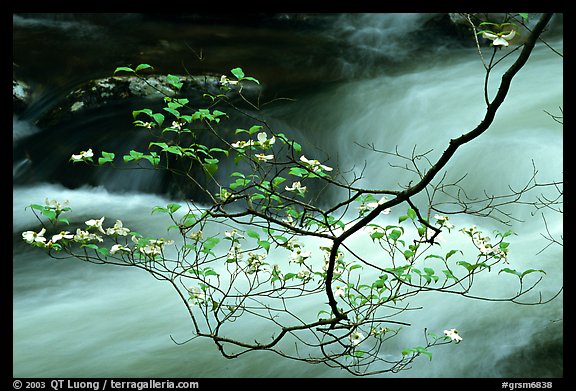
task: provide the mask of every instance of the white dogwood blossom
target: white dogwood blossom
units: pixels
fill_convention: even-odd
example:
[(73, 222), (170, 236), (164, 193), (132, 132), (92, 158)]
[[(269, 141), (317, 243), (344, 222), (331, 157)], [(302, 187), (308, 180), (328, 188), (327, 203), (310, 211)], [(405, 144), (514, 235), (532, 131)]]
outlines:
[(309, 251), (303, 251), (303, 249), (299, 247), (296, 247), (292, 252), (290, 256), (290, 261), (295, 263), (302, 264), (305, 260), (311, 256), (311, 252)]
[(55, 210), (55, 212), (59, 214), (60, 213), (68, 208), (67, 205), (69, 204), (69, 200), (66, 200), (62, 203), (56, 200), (50, 200), (46, 197), (45, 202), (46, 206), (50, 207), (50, 208)]
[(227, 256), (227, 262), (229, 263), (238, 262), (242, 260), (241, 244), (236, 244), (228, 251)]
[(62, 239), (73, 239), (74, 237), (74, 235), (67, 231), (61, 231), (61, 232), (52, 236), (51, 242), (54, 243)]
[(451, 338), (451, 340), (457, 342), (455, 343), (460, 343), (458, 342), (462, 341), (462, 337), (459, 334), (457, 329), (453, 328), (454, 329), (444, 330), (444, 334), (449, 337)]
[(355, 331), (350, 335), (350, 339), (352, 344), (352, 346), (356, 346), (362, 342), (365, 338), (365, 336), (360, 332), (359, 331)]
[(91, 160), (91, 159), (94, 155), (94, 154), (91, 148), (86, 151), (82, 151), (78, 154), (73, 154), (70, 159), (71, 161), (75, 162), (79, 162)]
[(121, 220), (116, 220), (116, 222), (113, 227), (109, 228), (106, 229), (106, 234), (111, 235), (127, 236), (127, 234), (131, 231), (127, 228), (123, 227), (123, 224)]
[(236, 80), (230, 80), (226, 75), (222, 75), (220, 79), (220, 84), (223, 86), (229, 87), (229, 86), (238, 84), (238, 81)]
[(273, 155), (255, 154), (254, 156), (260, 161), (267, 161), (272, 160), (274, 159), (274, 155)]
[(75, 242), (81, 242), (94, 241), (103, 242), (103, 239), (99, 235), (82, 230), (78, 228), (76, 231), (76, 233), (73, 238)]
[(234, 229), (233, 229), (229, 231), (225, 231), (224, 234), (226, 238), (229, 238), (233, 240), (236, 239), (242, 239), (245, 237), (239, 233), (238, 230)]
[(482, 35), (485, 38), (489, 39), (493, 41), (492, 44), (494, 46), (502, 46), (506, 47), (509, 46), (509, 41), (514, 38), (516, 34), (516, 30), (512, 30), (508, 32), (495, 33), (484, 31)]
[(103, 217), (99, 219), (91, 219), (85, 222), (85, 223), (88, 227), (88, 229), (92, 228), (96, 228), (99, 231), (104, 234), (106, 234), (106, 232), (103, 228), (102, 225), (105, 218), (106, 217)]
[(300, 161), (304, 163), (311, 171), (315, 172), (319, 172), (323, 170), (326, 171), (331, 171), (334, 169), (333, 168), (326, 166), (322, 164), (317, 160), (313, 159), (312, 160), (308, 159), (303, 155), (300, 157)]
[(435, 214), (434, 217), (441, 226), (446, 228), (450, 231), (453, 227), (454, 229), (454, 225), (449, 222), (448, 223), (449, 218), (450, 217), (446, 216)]
[(26, 231), (22, 233), (22, 237), (26, 242), (30, 244), (33, 243), (43, 243), (47, 240), (46, 239), (43, 235), (45, 234), (46, 230), (47, 229), (43, 228), (37, 233), (33, 231)]
[(259, 145), (264, 149), (268, 149), (275, 143), (276, 139), (273, 135), (271, 138), (268, 138), (266, 133), (265, 132), (262, 132), (258, 133), (257, 138)]
[(295, 182), (293, 182), (291, 186), (286, 186), (285, 189), (287, 191), (297, 192), (298, 194), (303, 195), (306, 191), (306, 186), (302, 186), (301, 183), (302, 182), (297, 181)]
[(138, 249), (140, 252), (146, 255), (152, 256), (161, 255), (165, 245), (169, 245), (175, 243), (171, 240), (159, 239), (150, 239), (148, 243)]
[(190, 295), (189, 300), (190, 300), (192, 304), (200, 304), (206, 301), (206, 293), (201, 289), (197, 287), (193, 286), (188, 288), (187, 287), (188, 292)]
[(249, 268), (248, 273), (251, 274), (260, 271), (266, 257), (264, 255), (258, 254), (249, 251), (247, 261)]
[(232, 147), (237, 149), (240, 148), (244, 148), (252, 146), (256, 145), (255, 144), (253, 140), (251, 140), (245, 141), (241, 140), (231, 144)]
[(334, 295), (339, 297), (343, 297), (345, 296), (345, 292), (343, 287), (339, 285), (336, 285), (336, 290), (334, 291)]
[(120, 244), (116, 244), (111, 247), (110, 252), (111, 254), (115, 254), (117, 252), (122, 251), (127, 252), (131, 252), (131, 249), (127, 247)]

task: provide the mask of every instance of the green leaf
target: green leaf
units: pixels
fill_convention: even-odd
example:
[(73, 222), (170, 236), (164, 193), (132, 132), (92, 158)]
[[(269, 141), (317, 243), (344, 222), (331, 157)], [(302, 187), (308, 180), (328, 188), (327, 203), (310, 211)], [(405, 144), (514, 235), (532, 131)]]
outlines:
[(219, 163), (219, 160), (215, 158), (206, 158), (204, 161), (206, 164), (215, 165)]
[(103, 248), (99, 248), (98, 247), (97, 252), (105, 256), (108, 256), (109, 254), (109, 250), (108, 248), (102, 247)]
[(253, 77), (248, 77), (246, 76), (241, 79), (243, 80), (247, 80), (252, 81), (258, 84), (260, 84), (258, 79), (257, 81), (257, 79)]
[(236, 181), (230, 184), (229, 187), (232, 190), (236, 190), (237, 188), (245, 186), (249, 184), (250, 183), (250, 179), (238, 178)]
[[(209, 175), (207, 176), (213, 177), (216, 172), (218, 169), (218, 165), (214, 163), (206, 163), (208, 164), (203, 164), (203, 167), (206, 172)], [(205, 159), (208, 160), (212, 161), (214, 160), (219, 161), (216, 159)]]
[(289, 174), (300, 177), (304, 176), (309, 174), (308, 170), (305, 169), (300, 167), (293, 167), (289, 169)]
[(366, 352), (359, 350), (355, 350), (352, 354), (352, 356), (359, 358), (361, 358), (364, 354)]
[(263, 129), (263, 126), (259, 125), (253, 125), (248, 131), (249, 134), (252, 135), (259, 131)]
[(157, 206), (156, 206), (152, 208), (151, 214), (153, 214), (157, 212), (164, 213), (168, 213), (168, 209), (163, 207)]
[(36, 204), (30, 204), (32, 205), (28, 205), (27, 209), (29, 207), (32, 209), (34, 209), (42, 211), (45, 209), (46, 209), (46, 207), (42, 205)]
[(423, 347), (419, 347), (415, 348), (418, 353), (423, 354), (428, 356), (430, 361), (432, 360), (432, 353), (428, 351)]
[(227, 114), (226, 113), (219, 110), (213, 110), (212, 115), (215, 117), (223, 116), (227, 116)]
[(435, 274), (435, 270), (431, 268), (427, 267), (425, 267), (424, 270), (425, 273), (431, 276)]
[(180, 117), (180, 112), (174, 108), (166, 107), (164, 107), (163, 110), (171, 114), (175, 117), (177, 118)]
[(407, 219), (408, 219), (408, 216), (407, 215), (403, 215), (399, 217), (398, 222), (399, 223), (401, 223)]
[(93, 244), (82, 244), (81, 247), (83, 247), (90, 248), (95, 250), (99, 250), (99, 247), (97, 245)]
[(521, 277), (521, 273), (520, 273), (514, 269), (506, 268), (502, 269), (498, 274), (499, 274), (503, 272), (516, 275), (517, 276), (520, 278)]
[(117, 67), (114, 72), (114, 75), (119, 72), (127, 72), (132, 73), (136, 72), (131, 68), (129, 67)]
[(496, 233), (496, 237), (501, 236), (503, 238), (504, 238), (511, 235), (517, 235), (511, 230), (509, 230), (505, 232), (498, 232)]
[(260, 240), (260, 235), (256, 232), (252, 230), (248, 230), (247, 232), (246, 230), (246, 235), (250, 237), (254, 238), (258, 240)]
[(228, 151), (220, 148), (214, 147), (216, 148), (212, 148), (208, 151), (212, 153), (213, 152), (220, 152), (226, 155), (227, 157), (229, 152), (230, 151)]
[[(172, 109), (175, 110), (181, 107), (183, 107), (183, 103), (182, 105), (178, 100), (171, 100), (167, 102), (168, 109)], [(168, 99), (170, 98), (165, 98), (165, 100)]]
[(202, 251), (204, 252), (208, 252), (216, 246), (220, 241), (220, 239), (216, 237), (210, 237), (206, 239), (202, 245)]
[(216, 271), (211, 268), (205, 268), (203, 271), (203, 273), (205, 277), (212, 276), (219, 276), (219, 275)]
[(240, 80), (241, 79), (245, 77), (245, 75), (243, 71), (240, 67), (239, 67), (232, 69), (231, 72), (236, 78)]
[(462, 261), (458, 261), (457, 264), (464, 267), (469, 271), (475, 270), (476, 266), (469, 263), (470, 262)]
[(165, 117), (163, 114), (159, 113), (156, 113), (152, 115), (152, 117), (154, 120), (158, 125), (158, 126), (162, 126), (162, 125), (164, 121)]
[(290, 143), (293, 149), (296, 153), (300, 153), (302, 149), (301, 145), (295, 141), (293, 141)]
[(438, 255), (432, 254), (425, 256), (425, 259), (432, 258), (436, 258), (444, 261), (444, 258)]
[(169, 84), (170, 84), (178, 90), (180, 90), (183, 84), (184, 83), (180, 82), (180, 78), (177, 76), (170, 74), (167, 75), (167, 80)]
[(98, 160), (98, 164), (101, 165), (105, 164), (106, 163), (112, 162), (116, 154), (102, 151), (102, 158), (101, 156)]
[(459, 252), (463, 255), (463, 252), (460, 250), (450, 250), (446, 255), (446, 260), (456, 253)]
[(167, 205), (167, 208), (170, 213), (174, 213), (179, 209), (181, 208), (181, 204), (171, 203)]
[(147, 64), (140, 64), (136, 67), (135, 72), (136, 72), (147, 69), (153, 69), (153, 67), (151, 65)]
[(385, 288), (385, 282), (387, 281), (388, 277), (388, 275), (384, 274), (385, 275), (381, 275), (378, 280), (374, 281), (374, 282), (372, 285), (372, 287), (378, 289)]
[(411, 208), (410, 207), (407, 211), (407, 216), (412, 220), (416, 219), (417, 217), (416, 211)]
[(507, 242), (500, 242), (499, 246), (500, 250), (505, 251), (506, 251), (508, 247), (511, 244)]
[(134, 160), (138, 160), (141, 159), (144, 155), (143, 153), (138, 151), (132, 150), (129, 153), (131, 158), (132, 157)]
[(169, 148), (167, 144), (162, 142), (150, 142), (148, 149), (149, 148), (152, 146), (156, 146), (160, 147), (163, 151)]
[(135, 119), (137, 118), (139, 114), (145, 114), (149, 116), (150, 117), (152, 117), (153, 113), (152, 110), (145, 108), (146, 109), (136, 110), (132, 111), (133, 119)]
[(56, 212), (53, 210), (47, 208), (43, 210), (42, 211), (41, 213), (49, 219), (51, 220), (55, 218), (56, 218)]
[(453, 274), (450, 270), (442, 270), (442, 271), (445, 275), (447, 279), (453, 279), (457, 281), (458, 280)]
[(270, 248), (270, 242), (269, 242), (265, 240), (260, 240), (258, 241), (258, 245), (259, 245), (267, 251), (265, 252), (269, 252)]
[(403, 233), (399, 230), (394, 229), (391, 233), (387, 235), (388, 238), (394, 241), (398, 240), (399, 238), (402, 234)]
[(476, 268), (481, 267), (485, 268), (488, 267), (489, 269), (489, 266), (484, 262), (477, 263), (475, 264), (471, 264), (465, 261), (459, 261), (455, 263), (464, 267), (469, 271), (474, 271)]
[(328, 315), (329, 318), (331, 315), (331, 313), (325, 310), (320, 310), (317, 315), (317, 316), (320, 320), (320, 315), (324, 314)]
[(282, 182), (283, 183), (286, 179), (282, 177), (275, 177), (272, 181), (272, 186), (275, 187), (279, 186)]
[(58, 218), (57, 221), (68, 225), (70, 224), (69, 220), (66, 218)]
[(432, 359), (432, 353), (428, 352), (424, 347), (419, 346), (414, 348), (408, 349), (403, 349), (401, 352), (403, 356), (405, 356), (411, 354), (411, 353), (417, 355), (423, 354), (428, 356), (431, 361)]
[(413, 251), (409, 250), (405, 250), (403, 253), (404, 256), (406, 260), (407, 260), (415, 254)]
[(251, 196), (251, 200), (254, 201), (264, 199), (266, 198), (266, 196), (260, 193), (256, 193)]
[(417, 229), (419, 236), (423, 236), (425, 235), (427, 231), (427, 227), (422, 225), (423, 226), (419, 226)]
[(523, 272), (522, 273), (520, 277), (522, 278), (526, 275), (532, 273), (537, 272), (541, 273), (546, 274), (544, 270), (540, 269), (529, 269)]
[(529, 269), (521, 273), (514, 269), (506, 268), (502, 269), (498, 274), (499, 274), (503, 272), (515, 275), (521, 279), (528, 274), (530, 274), (536, 272), (544, 273), (545, 275), (545, 271), (540, 269)]

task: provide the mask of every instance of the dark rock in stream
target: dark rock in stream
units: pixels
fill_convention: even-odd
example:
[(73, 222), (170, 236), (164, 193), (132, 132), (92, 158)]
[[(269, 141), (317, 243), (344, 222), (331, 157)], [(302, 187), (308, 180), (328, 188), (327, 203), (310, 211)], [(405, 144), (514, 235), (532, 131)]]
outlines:
[(109, 104), (132, 98), (145, 98), (160, 101), (166, 96), (171, 97), (187, 97), (192, 104), (198, 106), (207, 104), (207, 100), (201, 100), (204, 93), (216, 94), (221, 93), (219, 76), (208, 75), (204, 76), (178, 76), (182, 86), (179, 92), (168, 82), (165, 75), (158, 75), (140, 76), (130, 75), (128, 76), (116, 76), (88, 81), (71, 92), (60, 102), (37, 121), (36, 125), (41, 128), (50, 127), (67, 120), (89, 109), (97, 109)]
[(22, 81), (18, 80), (13, 80), (13, 113), (18, 114), (22, 113), (28, 106), (30, 102), (31, 90), (29, 85)]
[[(203, 94), (226, 94), (239, 105), (241, 98), (232, 98), (234, 89), (239, 85), (227, 85), (231, 90), (221, 90), (221, 75), (178, 76), (181, 88), (177, 89), (168, 81), (166, 75), (149, 75), (145, 76), (123, 75), (91, 80), (73, 88), (35, 121), (36, 127), (42, 130), (27, 136), (26, 142), (17, 143), (13, 151), (14, 161), (18, 162), (13, 180), (15, 184), (28, 184), (43, 180), (61, 184), (68, 188), (76, 188), (84, 185), (103, 186), (111, 191), (139, 191), (149, 193), (180, 195), (202, 201), (207, 197), (192, 182), (205, 183), (207, 178), (201, 167), (196, 167), (188, 174), (194, 177), (194, 181), (187, 181), (184, 177), (162, 170), (125, 170), (108, 167), (96, 167), (80, 164), (73, 165), (69, 161), (71, 155), (92, 147), (97, 156), (103, 151), (114, 151), (119, 157), (133, 150), (146, 151), (150, 142), (156, 140), (143, 127), (133, 127), (131, 111), (148, 107), (155, 112), (162, 112), (165, 97), (185, 98), (189, 100), (188, 106), (195, 108), (207, 108), (214, 102)], [(183, 143), (197, 142), (212, 147), (226, 147), (211, 132), (203, 132), (204, 125), (199, 123), (193, 126), (195, 132), (178, 136)], [(219, 125), (219, 132), (224, 137), (232, 137), (237, 126), (248, 128), (253, 125), (252, 119), (232, 111), (227, 115), (231, 120)], [(258, 85), (247, 81), (242, 87), (243, 93), (251, 96)], [(172, 168), (190, 169), (187, 165), (170, 156)], [(164, 135), (165, 140), (175, 136), (169, 132)], [(222, 172), (227, 173), (223, 163)], [(17, 88), (15, 83), (15, 102)]]

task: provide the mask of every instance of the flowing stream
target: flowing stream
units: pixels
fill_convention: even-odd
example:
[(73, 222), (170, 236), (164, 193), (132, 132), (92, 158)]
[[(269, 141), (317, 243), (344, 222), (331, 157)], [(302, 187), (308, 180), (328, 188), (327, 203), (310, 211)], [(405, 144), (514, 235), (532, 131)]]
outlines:
[[(105, 215), (108, 222), (120, 218), (129, 227), (163, 236), (166, 222), (149, 213), (152, 207), (175, 201), (164, 189), (162, 179), (144, 174), (88, 176), (82, 184), (65, 162), (71, 154), (102, 140), (118, 140), (118, 146), (129, 147), (136, 137), (130, 130), (130, 108), (122, 104), (47, 130), (36, 127), (33, 122), (79, 82), (110, 75), (114, 67), (148, 61), (171, 73), (188, 60), (193, 71), (225, 72), (238, 64), (262, 81), (268, 93), (275, 88), (296, 101), (272, 107), (263, 114), (280, 130), (302, 138), (304, 144), (327, 152), (334, 166), (364, 168), (363, 186), (392, 188), (413, 178), (404, 170), (390, 166), (399, 161), (361, 147), (372, 143), (376, 149), (410, 154), (414, 146), (434, 161), (453, 138), (475, 127), (484, 115), (483, 68), (474, 44), (456, 44), (446, 35), (419, 34), (433, 17), (429, 15), (375, 14), (317, 16), (323, 27), (274, 28), (274, 23), (200, 24), (193, 18), (155, 18), (126, 14), (96, 15), (89, 21), (76, 15), (14, 15), (15, 73), (29, 81), (35, 91), (31, 107), (13, 120), (14, 155), (13, 222), (13, 377), (347, 377), (343, 371), (286, 360), (267, 352), (255, 352), (236, 360), (223, 359), (210, 341), (198, 340), (180, 346), (171, 341), (189, 339), (191, 326), (181, 302), (171, 288), (141, 271), (48, 258), (22, 241), (20, 232), (39, 227), (27, 205), (48, 199), (69, 200), (76, 222)], [(437, 332), (457, 326), (465, 340), (433, 350), (433, 359), (418, 358), (412, 370), (385, 377), (558, 377), (563, 375), (562, 295), (540, 307), (466, 300), (457, 296), (424, 295), (415, 302), (427, 308), (405, 316), (415, 327), (407, 336), (405, 345), (420, 343), (424, 326)], [(502, 193), (527, 183), (535, 165), (541, 183), (562, 180), (563, 130), (545, 111), (558, 115), (563, 101), (563, 60), (541, 43), (513, 82), (510, 92), (488, 133), (461, 149), (447, 167), (447, 182), (468, 174), (463, 183), (470, 197)], [(546, 241), (542, 213), (524, 205), (511, 210), (523, 223), (512, 222), (511, 267), (544, 269), (546, 274), (539, 288), (546, 299), (563, 286), (562, 248)], [(505, 277), (478, 281), (480, 286), (494, 298), (511, 292)], [(450, 220), (458, 228), (476, 224), (487, 232), (504, 227), (496, 222), (455, 216)], [(546, 221), (550, 235), (558, 239), (563, 233), (562, 216), (547, 212)], [(562, 19), (557, 17), (549, 39), (550, 45), (562, 52)], [(445, 244), (447, 251), (464, 243), (456, 240)], [(493, 97), (500, 73), (496, 74), (490, 90)], [(352, 237), (352, 245), (362, 246), (362, 238)], [(45, 36), (45, 47), (36, 45), (39, 36)], [(388, 218), (393, 221), (404, 211), (394, 211)], [(201, 47), (207, 61), (196, 60)]]

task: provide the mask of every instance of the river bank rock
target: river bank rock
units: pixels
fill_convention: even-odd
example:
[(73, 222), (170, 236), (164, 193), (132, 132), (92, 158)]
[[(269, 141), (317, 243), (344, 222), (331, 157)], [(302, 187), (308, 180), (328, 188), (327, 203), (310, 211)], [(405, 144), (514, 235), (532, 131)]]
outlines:
[(91, 80), (74, 89), (65, 98), (38, 120), (37, 125), (42, 128), (49, 127), (91, 109), (101, 108), (107, 105), (134, 98), (141, 98), (160, 102), (166, 97), (187, 97), (193, 104), (204, 105), (211, 103), (202, 96), (206, 93), (215, 95), (221, 93), (220, 76), (210, 75), (185, 75), (177, 76), (182, 86), (179, 91), (168, 81), (166, 75), (149, 75), (145, 76), (123, 75)]
[(18, 114), (22, 113), (29, 105), (31, 93), (31, 89), (29, 85), (22, 81), (18, 80), (13, 80), (13, 113)]

